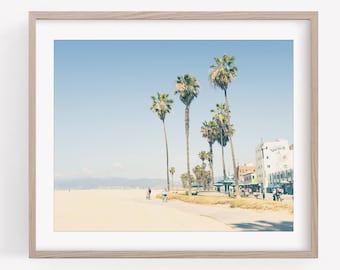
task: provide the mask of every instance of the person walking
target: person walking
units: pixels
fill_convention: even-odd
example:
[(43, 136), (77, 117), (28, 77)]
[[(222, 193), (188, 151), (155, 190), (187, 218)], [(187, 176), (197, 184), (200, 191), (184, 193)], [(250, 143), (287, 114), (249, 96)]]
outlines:
[(151, 189), (149, 186), (146, 193), (146, 199), (150, 200), (151, 198)]
[(273, 190), (273, 193), (272, 197), (273, 195), (273, 200), (276, 201), (277, 199), (277, 191), (275, 187)]
[(167, 189), (165, 188), (162, 193), (163, 200), (161, 201), (163, 202), (167, 202), (167, 195), (168, 197)]

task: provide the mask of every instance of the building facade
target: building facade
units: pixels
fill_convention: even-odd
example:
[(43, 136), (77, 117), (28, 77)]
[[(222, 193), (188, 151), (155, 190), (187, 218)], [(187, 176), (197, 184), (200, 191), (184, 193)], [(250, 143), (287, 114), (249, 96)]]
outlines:
[(244, 176), (247, 174), (251, 173), (255, 173), (256, 169), (256, 168), (257, 167), (252, 164), (248, 164), (241, 166), (240, 164), (237, 168), (237, 172), (238, 178), (240, 182), (240, 183), (244, 182)]
[(279, 181), (278, 175), (284, 177), (289, 176), (290, 183), (293, 183), (293, 146), (289, 144), (287, 140), (283, 139), (278, 139), (271, 142), (264, 142), (256, 146), (256, 172), (259, 184), (263, 186), (267, 192), (271, 192), (271, 190), (275, 185), (279, 185), (283, 183), (283, 180)]
[(256, 185), (258, 184), (258, 180), (255, 172), (250, 172), (244, 175), (244, 185)]

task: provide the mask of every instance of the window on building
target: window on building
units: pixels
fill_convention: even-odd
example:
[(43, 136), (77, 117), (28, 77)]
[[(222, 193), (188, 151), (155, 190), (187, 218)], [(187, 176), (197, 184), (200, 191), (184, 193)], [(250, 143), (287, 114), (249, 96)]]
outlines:
[(267, 165), (267, 168), (270, 168), (270, 165)]

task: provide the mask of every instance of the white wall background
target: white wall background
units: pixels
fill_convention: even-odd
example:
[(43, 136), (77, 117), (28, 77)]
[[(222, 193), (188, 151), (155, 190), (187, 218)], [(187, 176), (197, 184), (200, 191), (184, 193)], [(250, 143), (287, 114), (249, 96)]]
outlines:
[[(338, 77), (340, 59), (339, 55), (340, 43), (337, 1), (327, 0), (287, 0), (283, 1), (265, 0), (174, 0), (170, 1), (144, 0), (50, 0), (0, 1), (0, 269), (7, 269), (97, 269), (185, 269), (189, 267), (199, 269), (213, 268), (218, 269), (226, 268), (233, 269), (308, 269), (338, 269), (338, 256), (339, 230), (336, 218), (339, 212), (336, 188), (339, 146), (337, 142), (339, 137), (338, 118), (340, 114), (337, 97), (340, 90)], [(319, 259), (302, 259), (242, 260), (238, 259), (226, 260), (162, 260), (78, 259), (28, 259), (28, 120), (28, 14), (30, 10), (68, 11), (83, 10), (93, 11), (118, 10), (154, 10), (245, 11), (279, 11), (306, 10), (319, 11), (319, 168)]]

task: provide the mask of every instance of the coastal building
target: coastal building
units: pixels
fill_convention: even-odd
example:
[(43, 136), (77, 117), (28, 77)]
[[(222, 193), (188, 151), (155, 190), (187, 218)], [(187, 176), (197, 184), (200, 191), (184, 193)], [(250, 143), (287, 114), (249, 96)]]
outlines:
[(255, 172), (250, 172), (244, 175), (244, 185), (248, 186), (251, 185), (256, 185), (258, 184), (258, 180)]
[(250, 173), (255, 173), (256, 169), (256, 165), (255, 167), (254, 165), (250, 163), (242, 166), (237, 166), (237, 172), (238, 178), (241, 184), (243, 181), (244, 183), (244, 179), (245, 175), (246, 175)]
[(260, 183), (267, 192), (271, 192), (272, 188), (278, 185), (286, 183), (293, 183), (293, 146), (289, 144), (287, 140), (283, 139), (279, 139), (269, 142), (263, 142), (256, 147), (256, 170), (258, 182)]
[(292, 169), (287, 169), (289, 170), (278, 171), (270, 174), (269, 177), (269, 186), (272, 187), (279, 187), (283, 188), (284, 193), (291, 194), (293, 194), (293, 188), (294, 170)]

